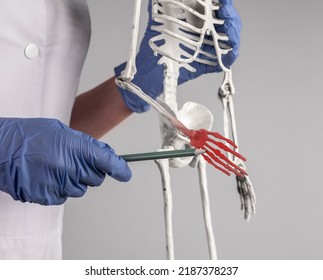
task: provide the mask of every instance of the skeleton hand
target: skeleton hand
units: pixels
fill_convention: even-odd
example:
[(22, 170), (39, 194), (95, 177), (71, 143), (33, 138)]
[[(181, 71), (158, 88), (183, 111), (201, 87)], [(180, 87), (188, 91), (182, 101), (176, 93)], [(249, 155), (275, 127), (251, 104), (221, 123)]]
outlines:
[[(136, 59), (137, 72), (132, 82), (135, 84), (151, 97), (155, 98), (163, 93), (164, 81), (164, 66), (157, 63), (160, 59), (160, 55), (155, 55), (149, 44), (149, 40), (160, 34), (159, 32), (152, 30), (151, 27), (156, 24), (152, 17), (152, 0), (149, 0), (148, 10), (149, 12), (149, 16), (148, 25), (138, 53)], [(237, 12), (233, 6), (231, 0), (219, 0), (221, 7), (218, 12), (217, 16), (221, 19), (225, 20), (225, 25), (217, 27), (218, 32), (226, 33), (229, 39), (226, 43), (233, 50), (222, 56), (223, 63), (226, 67), (230, 67), (238, 55), (239, 45), (240, 41), (241, 21)], [(178, 81), (179, 85), (185, 82), (196, 78), (206, 73), (219, 72), (223, 70), (218, 66), (211, 66), (194, 61), (190, 65), (197, 71), (191, 72), (184, 68), (180, 68), (180, 75)], [(129, 109), (135, 112), (146, 112), (150, 107), (147, 103), (135, 95), (125, 90), (120, 88), (120, 91), (126, 104)], [(124, 63), (114, 69), (116, 76), (120, 76), (121, 72), (125, 69), (126, 63)], [(204, 51), (214, 54), (214, 47), (207, 45), (203, 46)]]

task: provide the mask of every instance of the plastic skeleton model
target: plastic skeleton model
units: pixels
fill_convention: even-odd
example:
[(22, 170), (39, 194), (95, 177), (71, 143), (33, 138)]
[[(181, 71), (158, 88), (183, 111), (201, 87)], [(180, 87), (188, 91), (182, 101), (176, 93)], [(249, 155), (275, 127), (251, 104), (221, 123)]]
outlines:
[[(183, 168), (189, 164), (192, 168), (197, 166), (202, 197), (204, 218), (208, 242), (210, 258), (217, 259), (215, 242), (211, 219), (206, 173), (206, 161), (227, 174), (236, 173), (238, 191), (240, 195), (242, 209), (245, 213), (245, 219), (249, 220), (251, 215), (255, 210), (255, 196), (252, 184), (249, 178), (243, 161), (246, 160), (237, 152), (237, 136), (232, 96), (234, 92), (231, 69), (225, 68), (220, 57), (232, 50), (222, 42), (228, 41), (227, 35), (216, 32), (215, 26), (224, 24), (224, 21), (216, 18), (216, 12), (221, 5), (215, 0), (153, 0), (153, 19), (155, 23), (151, 28), (160, 34), (151, 39), (149, 43), (155, 54), (160, 56), (158, 63), (164, 65), (164, 90), (163, 99), (154, 100), (147, 95), (139, 88), (131, 82), (136, 72), (135, 60), (138, 35), (141, 0), (135, 0), (135, 6), (132, 40), (130, 55), (127, 66), (120, 77), (115, 80), (119, 85), (137, 95), (150, 104), (161, 116), (160, 121), (161, 125), (162, 145), (161, 150), (173, 150), (193, 147), (207, 150), (205, 154), (193, 157), (155, 160), (161, 173), (163, 187), (165, 218), (167, 259), (174, 259), (174, 250), (172, 226), (172, 196), (170, 182), (169, 167)], [(207, 108), (200, 104), (187, 101), (179, 111), (176, 98), (177, 84), (180, 68), (184, 67), (189, 71), (196, 71), (190, 64), (194, 61), (210, 65), (219, 65), (224, 73), (224, 80), (219, 90), (219, 96), (222, 102), (224, 110), (224, 137), (217, 133), (209, 132), (213, 122), (213, 116)], [(204, 51), (203, 46), (214, 47), (214, 55)], [(222, 153), (221, 149), (227, 152), (227, 157)]]

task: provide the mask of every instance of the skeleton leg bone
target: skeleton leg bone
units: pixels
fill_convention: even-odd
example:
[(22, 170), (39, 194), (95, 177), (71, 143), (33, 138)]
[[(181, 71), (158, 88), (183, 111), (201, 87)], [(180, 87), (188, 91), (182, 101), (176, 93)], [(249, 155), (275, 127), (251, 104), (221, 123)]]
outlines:
[[(164, 202), (165, 227), (166, 235), (166, 252), (168, 260), (174, 260), (174, 243), (173, 234), (172, 211), (173, 206), (172, 201), (172, 194), (170, 181), (169, 162), (168, 158), (155, 161), (160, 171), (162, 182), (162, 186)], [(166, 150), (173, 150), (173, 147), (168, 148), (160, 149), (161, 151)]]
[(211, 215), (210, 204), (208, 191), (207, 184), (206, 167), (206, 163), (203, 157), (199, 156), (197, 165), (199, 178), (200, 187), (201, 195), (203, 210), (204, 221), (206, 230), (208, 245), (210, 258), (211, 260), (215, 260), (217, 259), (217, 255), (215, 239), (214, 235), (213, 230)]

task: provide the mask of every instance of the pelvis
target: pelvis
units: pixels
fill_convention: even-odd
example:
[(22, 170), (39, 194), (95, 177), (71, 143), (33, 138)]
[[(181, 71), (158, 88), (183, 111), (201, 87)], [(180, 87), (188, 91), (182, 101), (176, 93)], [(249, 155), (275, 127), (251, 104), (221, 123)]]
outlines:
[[(204, 129), (209, 130), (211, 129), (213, 122), (213, 116), (211, 112), (204, 106), (200, 104), (193, 102), (186, 102), (181, 109), (177, 112), (177, 117), (187, 128), (197, 130), (204, 128)], [(163, 149), (179, 150), (193, 148), (190, 144), (190, 139), (183, 135), (180, 132), (161, 118), (161, 130)], [(180, 158), (174, 158), (169, 160), (170, 166), (176, 168), (182, 168), (188, 165), (194, 168), (197, 162), (197, 157), (184, 157)]]

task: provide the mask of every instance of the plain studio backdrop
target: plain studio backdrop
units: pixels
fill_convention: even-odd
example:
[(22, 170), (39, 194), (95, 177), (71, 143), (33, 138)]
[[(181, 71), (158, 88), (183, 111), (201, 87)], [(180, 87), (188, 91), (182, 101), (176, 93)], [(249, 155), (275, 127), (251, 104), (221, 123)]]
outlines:
[[(257, 212), (248, 223), (244, 221), (234, 176), (228, 177), (208, 165), (207, 170), (213, 223), (219, 259), (323, 259), (323, 224), (322, 151), (323, 135), (322, 88), (323, 38), (322, 34), (323, 18), (323, 0), (249, 1), (236, 0), (234, 4), (242, 17), (243, 27), (240, 56), (233, 67), (234, 79), (237, 93), (234, 98), (236, 113), (240, 150), (248, 159), (246, 164), (257, 195)], [(165, 236), (161, 182), (158, 169), (153, 161), (130, 163), (134, 178), (128, 183), (119, 183), (108, 177), (100, 188), (90, 188), (82, 199), (69, 199), (66, 205), (63, 242), (64, 242), (64, 259), (165, 259)], [(95, 86), (113, 75), (113, 68), (127, 59), (129, 47), (134, 0), (92, 0), (88, 2), (92, 19), (92, 36), (90, 48), (83, 72), (79, 92), (83, 92)], [(173, 217), (174, 223), (175, 258), (180, 259), (209, 259), (203, 220), (197, 170), (187, 167), (171, 170), (174, 210)], [(120, 154), (153, 151), (161, 146), (157, 113), (153, 109), (144, 114), (135, 114), (101, 139), (110, 145)], [(222, 80), (222, 74), (210, 74), (179, 87), (178, 100), (180, 106), (187, 101), (194, 101), (206, 105), (215, 116), (213, 130), (223, 133), (222, 108), (216, 92)], [(141, 36), (146, 26), (147, 18), (147, 0), (142, 3)]]

